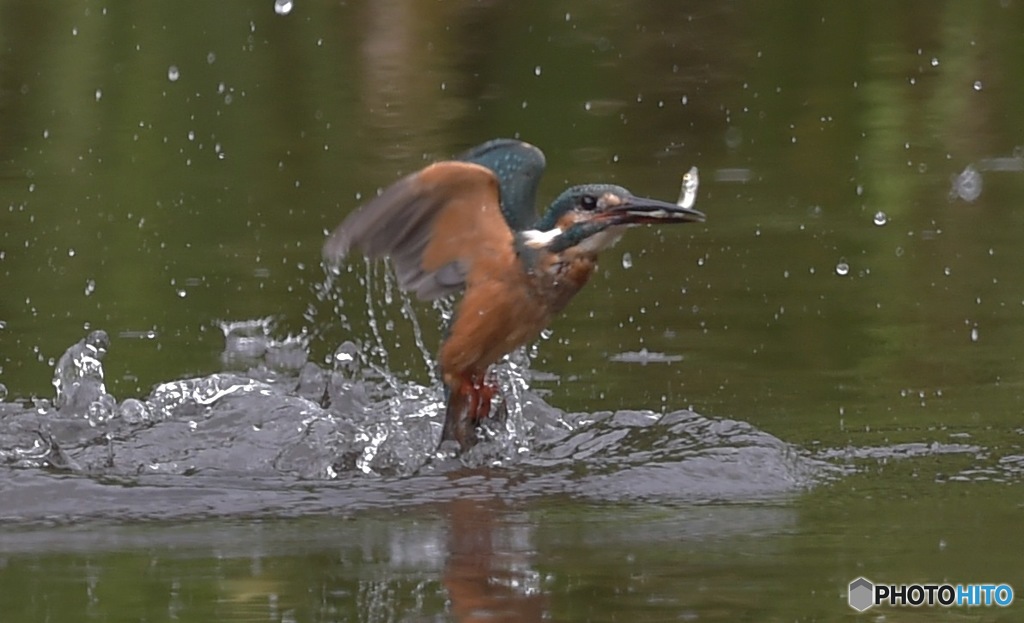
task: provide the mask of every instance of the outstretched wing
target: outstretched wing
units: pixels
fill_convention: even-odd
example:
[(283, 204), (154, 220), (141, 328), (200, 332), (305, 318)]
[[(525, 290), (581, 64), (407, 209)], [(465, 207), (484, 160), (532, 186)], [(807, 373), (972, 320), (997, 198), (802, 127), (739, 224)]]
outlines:
[(465, 162), (440, 162), (401, 179), (348, 217), (330, 236), (324, 245), (323, 254), (326, 261), (337, 264), (355, 247), (369, 258), (388, 257), (392, 259), (400, 286), (426, 300), (435, 299), (463, 288), (467, 278), (487, 278), (489, 272), (514, 261), (513, 235), (500, 211), (499, 183), (493, 172), (485, 167)]
[(502, 212), (509, 226), (515, 231), (522, 231), (530, 228), (537, 219), (535, 204), (540, 179), (544, 171), (546, 162), (542, 151), (533, 145), (513, 139), (494, 139), (470, 149), (456, 156), (456, 160), (479, 164), (493, 171), (499, 180)]

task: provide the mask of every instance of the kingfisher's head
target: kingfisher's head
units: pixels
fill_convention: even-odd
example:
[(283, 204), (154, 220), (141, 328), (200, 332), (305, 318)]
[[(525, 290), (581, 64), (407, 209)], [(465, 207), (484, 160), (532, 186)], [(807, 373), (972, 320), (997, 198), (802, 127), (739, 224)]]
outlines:
[(699, 211), (663, 201), (636, 196), (621, 186), (606, 184), (588, 184), (569, 188), (554, 201), (533, 229), (522, 231), (523, 240), (527, 246), (552, 252), (560, 252), (572, 247), (577, 247), (584, 251), (596, 253), (614, 244), (621, 236), (627, 227), (644, 224), (661, 224), (705, 221), (705, 215)]

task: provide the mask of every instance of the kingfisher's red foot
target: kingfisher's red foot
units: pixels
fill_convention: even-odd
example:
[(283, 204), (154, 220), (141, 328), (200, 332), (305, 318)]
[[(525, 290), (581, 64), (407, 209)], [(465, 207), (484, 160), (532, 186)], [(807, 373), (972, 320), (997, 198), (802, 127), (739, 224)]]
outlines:
[(472, 376), (461, 376), (461, 382), (457, 388), (449, 390), (444, 427), (442, 433), (442, 441), (453, 440), (458, 442), (461, 450), (466, 451), (478, 442), (477, 429), (481, 421), (490, 415), (492, 400), (499, 390), (496, 380), (492, 375)]

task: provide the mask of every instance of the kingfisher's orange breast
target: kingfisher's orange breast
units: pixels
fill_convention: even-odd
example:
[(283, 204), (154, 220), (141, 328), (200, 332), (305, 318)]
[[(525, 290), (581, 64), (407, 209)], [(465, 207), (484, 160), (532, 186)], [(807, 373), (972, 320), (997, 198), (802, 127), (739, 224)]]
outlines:
[(457, 386), (462, 376), (480, 377), (507, 353), (534, 340), (588, 280), (596, 265), (595, 258), (589, 254), (564, 253), (543, 258), (532, 271), (521, 270), (518, 264), (500, 273), (490, 273), (490, 278), (469, 282), (447, 339), (442, 346), (439, 358), (445, 383)]

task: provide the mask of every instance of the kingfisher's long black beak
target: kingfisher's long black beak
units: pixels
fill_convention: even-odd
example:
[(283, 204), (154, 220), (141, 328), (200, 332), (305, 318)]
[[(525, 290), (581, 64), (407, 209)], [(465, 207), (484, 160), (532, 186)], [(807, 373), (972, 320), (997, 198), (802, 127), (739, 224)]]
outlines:
[(676, 204), (648, 198), (630, 196), (624, 198), (620, 204), (609, 208), (598, 217), (604, 220), (611, 221), (611, 224), (647, 224), (695, 222), (702, 222), (706, 220), (705, 214), (692, 208), (685, 208)]

